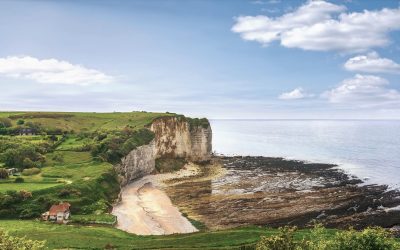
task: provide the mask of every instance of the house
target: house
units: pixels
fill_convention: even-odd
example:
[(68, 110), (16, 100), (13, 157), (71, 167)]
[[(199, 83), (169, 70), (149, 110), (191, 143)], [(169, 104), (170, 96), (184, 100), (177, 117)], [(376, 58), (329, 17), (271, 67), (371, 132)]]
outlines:
[(69, 203), (65, 202), (61, 202), (60, 204), (51, 206), (50, 210), (42, 214), (42, 220), (49, 221), (54, 221), (58, 223), (67, 223), (71, 213), (70, 214), (70, 209), (71, 205)]
[(20, 135), (24, 135), (28, 136), (35, 135), (36, 133), (35, 129), (29, 128), (21, 128), (19, 132)]
[(18, 169), (14, 168), (7, 168), (9, 169), (5, 169), (7, 170), (9, 175), (13, 175), (18, 172)]

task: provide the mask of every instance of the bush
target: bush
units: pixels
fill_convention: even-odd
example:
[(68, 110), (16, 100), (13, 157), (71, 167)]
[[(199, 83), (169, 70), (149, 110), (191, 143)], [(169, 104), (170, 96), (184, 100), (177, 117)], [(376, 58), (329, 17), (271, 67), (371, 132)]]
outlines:
[(9, 178), (9, 174), (7, 170), (4, 168), (0, 168), (0, 179), (5, 179)]
[(24, 159), (22, 164), (23, 168), (30, 168), (34, 167), (34, 163), (31, 159), (27, 158)]
[(11, 236), (4, 232), (5, 231), (0, 231), (0, 249), (5, 249), (3, 250), (10, 249), (23, 249), (36, 250), (43, 249), (45, 244), (45, 241), (41, 241), (29, 240), (24, 237), (25, 238), (22, 238)]
[(24, 178), (20, 177), (18, 177), (13, 181), (16, 183), (23, 183), (24, 182)]
[[(135, 149), (140, 146), (147, 144), (154, 138), (154, 133), (147, 129), (134, 130), (128, 127), (127, 126), (124, 130), (120, 131), (115, 131), (96, 144), (96, 146), (92, 147), (91, 150), (92, 156), (96, 157), (97, 156), (103, 160), (109, 162), (113, 164), (120, 162), (121, 158), (127, 155), (130, 151)], [(94, 135), (94, 137), (99, 139), (104, 137), (98, 135)]]
[(278, 235), (274, 235), (269, 237), (262, 236), (259, 242), (257, 243), (256, 248), (258, 250), (295, 250), (299, 249), (297, 245), (299, 244), (294, 241), (294, 235), (297, 229), (296, 227), (290, 227), (286, 226), (284, 227), (279, 229), (279, 231)]
[(18, 125), (22, 125), (26, 122), (24, 120), (20, 119), (15, 123)]
[(53, 160), (59, 163), (63, 163), (64, 162), (64, 158), (62, 154), (59, 152), (55, 152), (52, 158), (52, 160)]
[(0, 118), (0, 128), (8, 128), (12, 126), (12, 124), (11, 119), (7, 118)]
[(400, 249), (400, 245), (392, 236), (389, 232), (381, 228), (376, 227), (374, 228), (367, 228), (362, 231), (357, 231), (352, 229), (338, 232), (334, 235), (330, 235), (328, 231), (320, 225), (316, 225), (309, 235), (300, 241), (296, 241), (294, 237), (297, 229), (294, 227), (284, 227), (279, 229), (279, 233), (270, 237), (262, 236), (256, 247), (257, 250), (393, 250)]
[(22, 171), (22, 175), (27, 176), (35, 175), (40, 173), (42, 171), (38, 168), (28, 168), (30, 169), (25, 169)]

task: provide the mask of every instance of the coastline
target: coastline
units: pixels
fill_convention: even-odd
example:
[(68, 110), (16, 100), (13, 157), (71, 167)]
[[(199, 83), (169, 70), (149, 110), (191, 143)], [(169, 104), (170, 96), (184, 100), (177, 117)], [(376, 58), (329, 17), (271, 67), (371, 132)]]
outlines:
[[(188, 233), (197, 231), (182, 213), (193, 219), (205, 224), (207, 228), (212, 230), (251, 225), (266, 225), (272, 227), (287, 225), (295, 225), (299, 227), (309, 227), (315, 222), (321, 223), (328, 227), (346, 228), (350, 226), (357, 228), (372, 226), (392, 227), (400, 224), (400, 192), (381, 185), (361, 185), (362, 181), (349, 175), (333, 164), (323, 164), (269, 157), (233, 156), (235, 157), (220, 156), (212, 158), (211, 163), (199, 166), (194, 164), (186, 165), (185, 168), (173, 173), (149, 175), (129, 184), (123, 191), (121, 203), (115, 207), (113, 213), (119, 217), (118, 228), (136, 234), (155, 234)], [(162, 209), (151, 209), (155, 207)]]
[[(180, 184), (167, 187), (166, 191), (172, 202), (191, 217), (201, 221), (210, 229), (218, 229), (249, 225), (264, 225), (275, 227), (286, 225), (295, 225), (301, 227), (308, 227), (316, 221), (330, 227), (346, 228), (350, 226), (357, 228), (363, 228), (369, 226), (391, 227), (400, 224), (400, 193), (396, 190), (388, 190), (386, 185), (360, 185), (362, 181), (347, 174), (332, 164), (311, 163), (270, 157), (223, 157), (215, 157), (214, 162), (219, 162), (226, 171), (224, 176), (207, 181), (194, 178), (177, 180)], [(204, 167), (203, 172), (211, 170)]]

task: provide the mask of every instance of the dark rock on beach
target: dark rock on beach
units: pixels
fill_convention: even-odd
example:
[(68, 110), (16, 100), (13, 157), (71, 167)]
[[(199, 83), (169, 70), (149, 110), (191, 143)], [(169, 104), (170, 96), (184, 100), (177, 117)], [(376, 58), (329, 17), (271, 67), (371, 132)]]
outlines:
[[(387, 186), (371, 185), (363, 185), (362, 181), (345, 173), (332, 164), (307, 163), (279, 158), (259, 157), (218, 157), (213, 160), (214, 164), (202, 168), (202, 174), (197, 177), (177, 180), (169, 186), (166, 190), (171, 199), (184, 212), (194, 219), (201, 221), (210, 228), (223, 228), (247, 225), (267, 225), (273, 227), (283, 226), (288, 224), (303, 227), (309, 226), (316, 222), (322, 223), (328, 227), (348, 228), (346, 227), (363, 228), (369, 226), (393, 227), (400, 224), (400, 193), (395, 190), (388, 190)], [(219, 166), (222, 171), (215, 171), (215, 166)]]

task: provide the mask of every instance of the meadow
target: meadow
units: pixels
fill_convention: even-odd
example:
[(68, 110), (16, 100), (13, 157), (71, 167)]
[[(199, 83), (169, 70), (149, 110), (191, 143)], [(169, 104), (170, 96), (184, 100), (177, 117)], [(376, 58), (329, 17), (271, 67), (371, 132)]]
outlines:
[[(0, 228), (6, 228), (11, 235), (20, 236), (25, 236), (30, 239), (39, 240), (46, 240), (46, 246), (51, 249), (104, 249), (107, 245), (119, 249), (244, 249), (243, 246), (253, 247), (262, 235), (272, 235), (277, 233), (277, 229), (271, 229), (260, 227), (249, 227), (207, 232), (203, 232), (187, 234), (160, 236), (139, 236), (127, 233), (111, 227), (95, 226), (59, 225), (35, 221), (7, 220), (2, 220), (0, 223)], [(309, 230), (301, 230), (295, 235), (299, 240), (309, 233)], [(331, 230), (332, 234), (337, 230)]]

